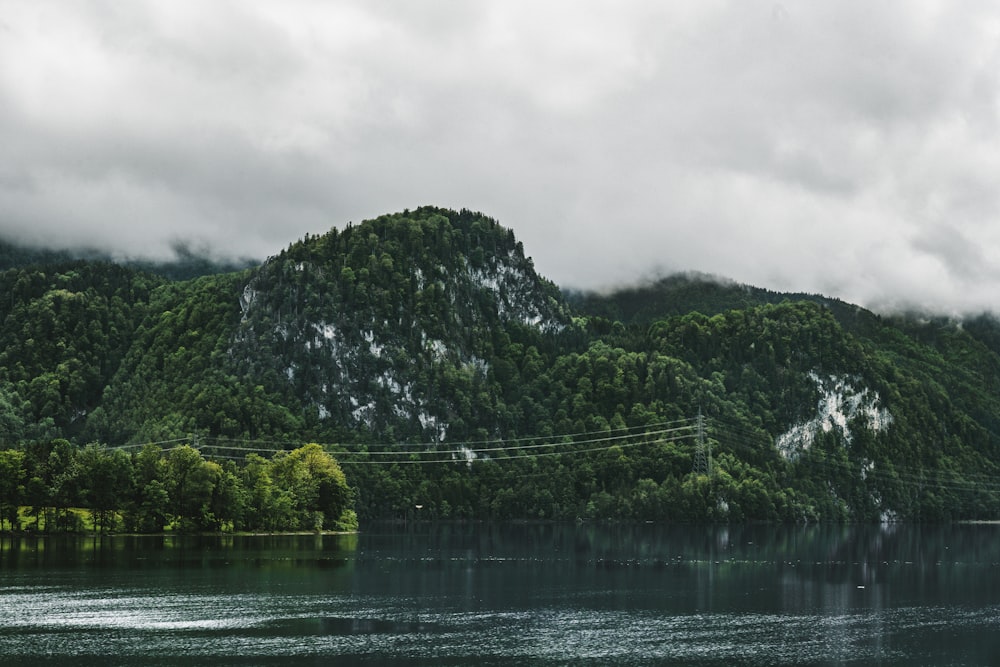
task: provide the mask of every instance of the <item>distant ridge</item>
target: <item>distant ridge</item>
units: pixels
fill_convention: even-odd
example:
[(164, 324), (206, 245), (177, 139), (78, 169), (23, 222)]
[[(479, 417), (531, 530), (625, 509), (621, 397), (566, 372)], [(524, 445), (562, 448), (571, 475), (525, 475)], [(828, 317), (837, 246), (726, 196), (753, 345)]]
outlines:
[(161, 276), (173, 280), (185, 280), (201, 276), (237, 271), (256, 266), (260, 261), (248, 258), (237, 260), (219, 260), (211, 257), (208, 253), (195, 250), (188, 244), (179, 241), (172, 246), (175, 258), (170, 260), (119, 259), (102, 250), (87, 248), (57, 250), (0, 239), (0, 271), (31, 266), (52, 266), (80, 261), (112, 263)]

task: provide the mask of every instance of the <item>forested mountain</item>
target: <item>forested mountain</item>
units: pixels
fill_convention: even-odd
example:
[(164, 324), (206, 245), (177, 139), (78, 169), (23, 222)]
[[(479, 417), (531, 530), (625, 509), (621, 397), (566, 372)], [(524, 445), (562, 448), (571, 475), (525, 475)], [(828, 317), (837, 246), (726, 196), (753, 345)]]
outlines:
[[(699, 276), (677, 276), (613, 294), (565, 294), (538, 274), (511, 231), (481, 214), (426, 207), (303, 238), (256, 267), (180, 281), (96, 260), (37, 264), (0, 273), (0, 437), (8, 455), (8, 483), (0, 483), (0, 506), (54, 504), (58, 462), (79, 456), (118, 458), (129, 471), (120, 487), (140, 528), (158, 498), (197, 525), (260, 526), (282, 513), (304, 526), (316, 512), (337, 513), (318, 490), (278, 492), (299, 478), (265, 459), (315, 441), (336, 458), (353, 490), (336, 502), (352, 502), (362, 520), (403, 517), (500, 519), (765, 520), (933, 520), (998, 517), (1000, 489), (993, 481), (1000, 459), (1000, 324), (990, 315), (961, 321), (905, 316), (882, 317), (853, 305), (815, 295), (780, 294)], [(202, 458), (203, 504), (183, 510), (169, 463), (189, 449)], [(83, 505), (88, 497), (82, 484), (74, 497)]]

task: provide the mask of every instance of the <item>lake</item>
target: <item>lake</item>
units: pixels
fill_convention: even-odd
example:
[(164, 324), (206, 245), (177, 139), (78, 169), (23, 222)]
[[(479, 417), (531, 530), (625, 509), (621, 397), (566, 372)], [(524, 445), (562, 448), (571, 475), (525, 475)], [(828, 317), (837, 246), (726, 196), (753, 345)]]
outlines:
[(607, 665), (1000, 665), (1000, 525), (854, 526), (464, 525), (463, 524), (368, 525), (359, 535), (168, 537), (0, 537), (0, 654), (3, 665)]

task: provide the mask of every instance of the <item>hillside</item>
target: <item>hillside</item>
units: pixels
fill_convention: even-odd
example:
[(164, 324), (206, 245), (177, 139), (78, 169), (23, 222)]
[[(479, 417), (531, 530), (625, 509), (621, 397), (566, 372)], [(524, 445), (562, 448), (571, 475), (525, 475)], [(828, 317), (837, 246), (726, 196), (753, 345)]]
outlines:
[(990, 315), (961, 321), (879, 316), (851, 304), (813, 295), (780, 294), (697, 276), (678, 276), (608, 295), (565, 294), (539, 274), (512, 232), (482, 214), (428, 207), (385, 216), (298, 241), (256, 267), (176, 282), (105, 262), (55, 263), (7, 270), (0, 277), (9, 297), (0, 306), (0, 417), (6, 446), (28, 450), (63, 437), (78, 447), (93, 442), (111, 446), (196, 444), (207, 459), (230, 461), (320, 441), (337, 458), (356, 493), (354, 503), (362, 520), (420, 514), (428, 518), (706, 520), (933, 520), (998, 517), (1000, 494), (992, 481), (1000, 462), (1000, 325)]

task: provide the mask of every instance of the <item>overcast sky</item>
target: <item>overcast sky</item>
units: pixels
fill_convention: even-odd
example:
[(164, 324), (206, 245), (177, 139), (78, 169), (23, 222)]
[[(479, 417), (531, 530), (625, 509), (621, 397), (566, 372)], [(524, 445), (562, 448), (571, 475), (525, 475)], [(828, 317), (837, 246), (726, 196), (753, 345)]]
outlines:
[(221, 254), (266, 257), (304, 235), (424, 204), (481, 210), (515, 231), (540, 273), (564, 287), (602, 288), (684, 269), (706, 272), (773, 289), (817, 292), (878, 308), (910, 303), (950, 312), (1000, 308), (1000, 8), (997, 2), (849, 1), (778, 3), (767, 1), (413, 1), (109, 1), (0, 0), (0, 235), (61, 246), (99, 245), (129, 256), (162, 256), (178, 238), (211, 247)]

